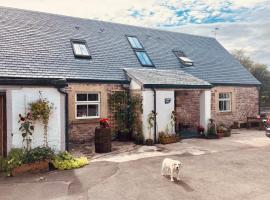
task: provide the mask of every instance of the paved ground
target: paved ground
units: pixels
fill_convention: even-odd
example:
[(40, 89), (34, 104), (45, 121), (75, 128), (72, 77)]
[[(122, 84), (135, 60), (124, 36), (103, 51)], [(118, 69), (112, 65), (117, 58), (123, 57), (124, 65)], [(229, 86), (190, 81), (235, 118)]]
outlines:
[[(235, 130), (238, 134), (234, 134), (229, 138), (225, 138), (218, 140), (191, 139), (172, 145), (161, 145), (156, 148), (142, 147), (137, 146), (131, 150), (115, 154), (109, 154), (105, 156), (97, 155), (90, 165), (80, 169), (65, 171), (56, 171), (45, 174), (31, 175), (30, 174), (19, 177), (9, 178), (0, 178), (0, 200), (12, 199), (29, 200), (56, 199), (54, 200), (70, 199), (74, 200), (81, 199), (91, 199), (98, 200), (102, 199), (131, 200), (139, 199), (150, 200), (196, 199), (201, 200), (266, 200), (270, 199), (270, 138), (267, 138), (263, 131)], [(160, 168), (161, 162), (164, 157), (169, 157), (181, 160), (184, 164), (181, 181), (172, 184), (169, 179), (160, 175)]]

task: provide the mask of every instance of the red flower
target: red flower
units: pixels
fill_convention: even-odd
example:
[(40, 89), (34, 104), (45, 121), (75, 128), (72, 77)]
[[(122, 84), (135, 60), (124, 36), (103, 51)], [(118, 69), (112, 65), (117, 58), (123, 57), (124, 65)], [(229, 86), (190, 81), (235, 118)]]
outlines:
[(109, 127), (109, 122), (108, 124), (109, 119), (107, 118), (102, 118), (98, 121), (100, 122), (100, 126), (103, 128), (105, 128)]

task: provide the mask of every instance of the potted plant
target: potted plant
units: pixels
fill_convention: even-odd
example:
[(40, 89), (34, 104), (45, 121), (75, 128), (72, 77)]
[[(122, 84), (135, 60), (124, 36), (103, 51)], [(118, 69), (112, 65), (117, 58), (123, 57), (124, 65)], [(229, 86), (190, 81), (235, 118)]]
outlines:
[(140, 131), (139, 133), (135, 133), (134, 138), (134, 140), (135, 144), (139, 145), (143, 145), (144, 143), (144, 137), (142, 133)]
[[(49, 171), (49, 163), (53, 157), (54, 156), (54, 152), (51, 148), (47, 147), (37, 147), (28, 151), (23, 151), (22, 150), (20, 159), (21, 157), (20, 165), (17, 166), (12, 169), (12, 175), (15, 176), (24, 173), (28, 172), (35, 173), (40, 172)], [(19, 154), (20, 150), (17, 149), (17, 160), (19, 158)], [(14, 150), (11, 156), (12, 158), (16, 152), (15, 150)]]
[(209, 119), (209, 122), (207, 126), (207, 133), (206, 137), (209, 139), (214, 139), (218, 138), (217, 130), (216, 126), (216, 122), (215, 124), (214, 119)]
[(160, 132), (159, 135), (159, 143), (163, 144), (167, 144), (179, 142), (180, 141), (180, 137), (175, 134), (167, 134), (163, 132)]
[(129, 141), (131, 138), (131, 134), (130, 130), (126, 128), (126, 129), (118, 131), (118, 139), (121, 141)]
[(201, 125), (200, 124), (197, 128), (197, 132), (201, 135), (204, 135), (204, 131), (205, 131), (204, 127)]
[(108, 118), (103, 118), (99, 120), (100, 126), (96, 127), (95, 132), (95, 149), (96, 153), (104, 153), (111, 152), (111, 148), (112, 146), (111, 142), (112, 138), (111, 133), (111, 129), (108, 120)]

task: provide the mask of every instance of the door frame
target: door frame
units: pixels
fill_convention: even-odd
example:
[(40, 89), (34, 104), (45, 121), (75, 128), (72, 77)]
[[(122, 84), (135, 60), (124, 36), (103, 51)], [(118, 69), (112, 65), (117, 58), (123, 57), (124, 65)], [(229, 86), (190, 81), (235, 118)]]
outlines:
[(2, 121), (3, 125), (3, 129), (2, 142), (1, 148), (2, 148), (0, 151), (2, 154), (2, 156), (7, 156), (7, 120), (6, 103), (6, 92), (0, 92), (0, 96), (4, 97), (3, 98), (3, 112), (2, 110), (3, 115), (2, 117), (3, 123)]

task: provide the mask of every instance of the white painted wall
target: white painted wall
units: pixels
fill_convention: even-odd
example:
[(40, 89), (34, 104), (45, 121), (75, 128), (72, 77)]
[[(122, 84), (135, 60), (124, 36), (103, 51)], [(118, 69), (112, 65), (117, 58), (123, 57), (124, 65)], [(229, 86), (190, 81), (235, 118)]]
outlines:
[[(170, 121), (172, 111), (174, 110), (174, 91), (164, 90), (157, 90), (156, 93), (156, 97), (157, 127), (157, 140), (158, 138), (158, 132), (164, 131), (165, 132)], [(146, 91), (142, 91), (143, 101), (143, 113), (142, 117), (143, 125), (143, 132), (145, 139), (149, 138), (154, 139), (154, 128), (152, 128), (151, 133), (151, 138), (149, 135), (148, 116), (154, 109), (154, 92), (151, 90), (144, 90)], [(170, 103), (166, 104), (165, 103), (165, 98), (169, 98), (171, 99)], [(170, 126), (169, 129), (170, 131)]]
[[(171, 115), (175, 108), (174, 101), (175, 103), (174, 96), (174, 91), (172, 91), (160, 90), (156, 91), (156, 98), (157, 104), (156, 108), (157, 112), (157, 136), (158, 138), (158, 133), (162, 131), (164, 132), (168, 132), (169, 134), (174, 133), (175, 133), (175, 129), (173, 125), (173, 129), (170, 124), (171, 119)], [(167, 98), (171, 99), (170, 103), (166, 104), (165, 103), (165, 99)]]
[(141, 89), (141, 85), (139, 83), (132, 79), (130, 83), (130, 90), (140, 90)]
[(200, 123), (206, 130), (208, 122), (208, 121), (211, 117), (211, 91), (209, 90), (205, 90), (201, 92), (200, 99)]
[[(7, 97), (7, 129), (8, 149), (13, 148), (22, 148), (22, 138), (21, 133), (19, 130), (19, 126), (20, 126), (18, 122), (19, 118), (19, 114), (24, 114), (27, 110), (28, 104), (39, 99), (39, 91), (41, 91), (43, 97), (48, 99), (52, 103), (54, 104), (54, 109), (49, 121), (48, 128), (48, 143), (50, 147), (57, 151), (64, 150), (65, 146), (65, 122), (64, 117), (65, 113), (64, 108), (64, 96), (58, 92), (56, 88), (42, 87), (15, 87), (6, 89)], [(36, 121), (35, 125), (35, 129), (33, 135), (32, 148), (43, 145), (43, 127), (42, 123)]]
[[(149, 113), (151, 113), (154, 109), (154, 103), (153, 105), (154, 99), (154, 94), (152, 90), (144, 90), (146, 91), (142, 91), (142, 97), (143, 99), (142, 104), (143, 108), (142, 121), (142, 128), (144, 136), (145, 139), (149, 139), (149, 132), (148, 123), (147, 121)], [(151, 134), (151, 139), (153, 139), (154, 130), (152, 127)]]

